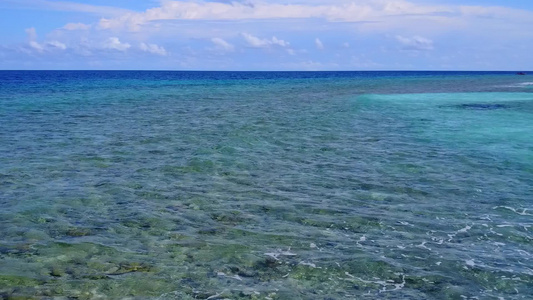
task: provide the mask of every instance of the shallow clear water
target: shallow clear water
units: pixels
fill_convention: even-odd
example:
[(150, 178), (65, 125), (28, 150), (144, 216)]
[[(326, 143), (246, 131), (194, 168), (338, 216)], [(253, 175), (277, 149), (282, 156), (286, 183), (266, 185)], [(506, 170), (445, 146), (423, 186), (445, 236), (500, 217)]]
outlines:
[(529, 299), (533, 297), (532, 231), (533, 219), (533, 79), (508, 73), (354, 72), (325, 73), (167, 72), (0, 72), (0, 298), (14, 297), (95, 299), (102, 298), (164, 299), (344, 299), (354, 298), (461, 299)]

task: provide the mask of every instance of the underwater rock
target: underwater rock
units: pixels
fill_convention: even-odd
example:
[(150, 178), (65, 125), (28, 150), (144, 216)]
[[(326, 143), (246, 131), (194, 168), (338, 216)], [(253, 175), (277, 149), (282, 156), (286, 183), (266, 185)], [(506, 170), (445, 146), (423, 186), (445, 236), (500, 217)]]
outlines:
[(46, 240), (50, 239), (50, 236), (45, 232), (41, 230), (35, 229), (30, 229), (24, 233), (24, 237), (29, 240), (33, 240), (37, 241)]
[(64, 233), (68, 236), (73, 237), (81, 237), (88, 236), (93, 234), (91, 229), (85, 228), (70, 228)]
[(225, 228), (221, 227), (206, 227), (199, 230), (198, 231), (199, 234), (210, 235), (215, 235), (223, 233), (225, 230)]
[(39, 280), (31, 278), (21, 276), (11, 275), (0, 275), (0, 287), (4, 288), (7, 287), (33, 287), (42, 284)]
[(31, 246), (34, 244), (28, 243), (22, 243), (24, 244), (8, 245), (4, 246), (0, 244), (0, 254), (18, 256), (30, 256), (34, 254), (35, 254), (36, 250)]
[(53, 267), (50, 273), (51, 276), (57, 277), (61, 277), (65, 275), (65, 271), (62, 269), (58, 267), (54, 267), (54, 269)]
[(211, 214), (211, 218), (215, 221), (228, 225), (236, 225), (245, 221), (247, 219), (242, 216), (240, 212), (236, 211), (232, 211), (230, 212), (225, 212), (215, 213)]
[(20, 295), (16, 292), (12, 293), (0, 293), (0, 299), (13, 300), (34, 300), (38, 299), (38, 298), (26, 295), (25, 293)]
[(94, 274), (85, 276), (83, 277), (90, 280), (104, 280), (111, 279), (110, 277), (104, 274)]
[(153, 267), (149, 265), (144, 263), (132, 262), (127, 262), (119, 264), (118, 269), (117, 269), (107, 275), (120, 275), (128, 273), (137, 272), (151, 272), (153, 271)]

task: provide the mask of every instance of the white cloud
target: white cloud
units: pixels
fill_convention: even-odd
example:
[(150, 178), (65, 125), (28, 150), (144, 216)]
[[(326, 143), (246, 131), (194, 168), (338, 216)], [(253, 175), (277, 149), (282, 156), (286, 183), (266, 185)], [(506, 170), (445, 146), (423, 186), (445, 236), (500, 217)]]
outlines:
[(47, 10), (64, 11), (68, 11), (86, 13), (95, 14), (101, 16), (118, 16), (126, 14), (131, 12), (130, 10), (109, 6), (100, 6), (80, 3), (65, 1), (34, 0), (4, 0), (5, 2), (9, 2), (14, 7), (23, 8), (40, 9)]
[(452, 28), (457, 29), (467, 28), (473, 23), (481, 23), (488, 18), (499, 21), (492, 22), (492, 26), (498, 28), (507, 21), (517, 24), (523, 21), (522, 28), (527, 24), (532, 24), (533, 12), (525, 10), (493, 6), (492, 7), (440, 4), (433, 4), (437, 1), (407, 0), (306, 0), (281, 1), (283, 0), (232, 1), (184, 0), (178, 1), (162, 0), (160, 6), (149, 9), (142, 12), (130, 12), (124, 13), (117, 17), (101, 18), (97, 26), (101, 29), (138, 31), (151, 22), (156, 26), (173, 21), (194, 20), (236, 21), (305, 19), (322, 20), (333, 22), (359, 23), (358, 29), (362, 31), (388, 31), (392, 29), (415, 29), (433, 33), (437, 30), (448, 31)]
[(37, 52), (42, 52), (44, 51), (44, 47), (40, 44), (34, 41), (30, 41), (29, 44), (29, 46), (35, 50), (39, 51)]
[(216, 47), (217, 49), (225, 51), (230, 52), (234, 51), (235, 47), (234, 46), (223, 39), (221, 38), (212, 38), (211, 41)]
[[(37, 36), (36, 29), (33, 27), (25, 29), (28, 39), (28, 43), (23, 51), (27, 53), (31, 53), (35, 51), (42, 53), (46, 51), (57, 50), (66, 50), (67, 46), (63, 43), (56, 40), (48, 41), (49, 42), (39, 43), (37, 40)], [(29, 46), (29, 50), (28, 47), (26, 47)]]
[(140, 13), (130, 13), (114, 19), (102, 19), (101, 25), (103, 28), (134, 27), (156, 20), (240, 20), (263, 19), (286, 19), (319, 18), (335, 21), (366, 21), (378, 16), (389, 16), (411, 14), (427, 14), (443, 12), (450, 12), (448, 8), (443, 6), (426, 6), (402, 0), (363, 0), (358, 2), (350, 1), (334, 1), (330, 2), (320, 1), (318, 5), (308, 1), (303, 4), (290, 4), (259, 2), (243, 3), (233, 1), (229, 3), (194, 1), (163, 1), (161, 7), (152, 8)]
[(122, 43), (119, 39), (118, 37), (110, 37), (102, 45), (104, 49), (111, 49), (123, 52), (130, 48), (132, 46), (128, 43)]
[(27, 28), (25, 31), (27, 34), (29, 40), (31, 41), (35, 41), (37, 37), (36, 30), (34, 27), (30, 27), (32, 28)]
[(248, 44), (253, 47), (263, 47), (269, 45), (268, 41), (266, 40), (262, 40), (255, 36), (245, 33), (242, 34)]
[(91, 25), (89, 25), (81, 23), (69, 23), (62, 27), (62, 28), (66, 30), (87, 30), (91, 28)]
[(316, 38), (315, 40), (315, 44), (317, 48), (317, 49), (322, 50), (324, 49), (324, 46), (322, 42), (319, 38)]
[(164, 56), (168, 55), (168, 53), (164, 47), (156, 45), (157, 44), (147, 44), (143, 42), (143, 43), (140, 44), (140, 49), (145, 52), (147, 52), (158, 55)]
[(398, 42), (403, 46), (402, 48), (406, 50), (413, 50), (418, 51), (429, 50), (433, 50), (434, 48), (433, 41), (429, 39), (419, 36), (414, 36), (410, 38), (404, 37), (399, 35), (395, 37)]
[(424, 15), (437, 13), (450, 12), (449, 8), (442, 6), (432, 6), (416, 5), (404, 0), (362, 0), (357, 2), (349, 1), (335, 1), (324, 4), (319, 3), (287, 4), (261, 2), (245, 3), (232, 1), (231, 3), (195, 1), (163, 1), (160, 7), (153, 8), (140, 13), (129, 13), (116, 18), (102, 18), (99, 24), (101, 28), (108, 29), (128, 28), (132, 30), (138, 30), (140, 26), (152, 21), (165, 20), (249, 20), (272, 19), (288, 19), (319, 18), (334, 21), (356, 22), (363, 21), (376, 21), (376, 18), (384, 16), (413, 15)]
[(257, 48), (267, 48), (272, 46), (275, 45), (283, 47), (287, 47), (291, 44), (289, 42), (279, 39), (278, 38), (274, 36), (270, 39), (262, 39), (247, 33), (243, 33), (242, 35), (249, 46)]
[(62, 50), (66, 50), (67, 48), (67, 46), (63, 43), (54, 40), (54, 41), (47, 42), (46, 45), (54, 48)]
[(289, 46), (289, 42), (287, 42), (283, 40), (278, 39), (274, 36), (271, 40), (271, 43), (274, 45), (278, 45), (282, 47), (287, 47)]
[(33, 27), (29, 28), (28, 28), (25, 30), (28, 37), (28, 45), (29, 45), (31, 49), (35, 50), (38, 52), (43, 52), (44, 50), (44, 46), (40, 44), (36, 41), (37, 37), (36, 29)]
[[(67, 52), (72, 59), (76, 54), (84, 62), (86, 56), (102, 59), (120, 58), (122, 64), (141, 58), (140, 53), (169, 56), (165, 61), (171, 64), (181, 60), (184, 44), (195, 51), (195, 66), (202, 66), (208, 57), (220, 61), (226, 60), (230, 69), (239, 68), (254, 68), (258, 66), (253, 64), (258, 61), (264, 62), (264, 68), (278, 68), (284, 63), (303, 61), (310, 68), (318, 68), (312, 60), (326, 64), (319, 69), (334, 68), (327, 63), (337, 62), (341, 68), (356, 66), (362, 68), (377, 68), (363, 59), (352, 66), (348, 64), (349, 56), (355, 53), (370, 53), (369, 61), (381, 62), (380, 56), (397, 54), (399, 58), (384, 60), (390, 63), (382, 68), (392, 67), (391, 62), (400, 62), (407, 66), (401, 59), (410, 59), (402, 52), (393, 50), (409, 50), (412, 58), (420, 54), (429, 61), (439, 54), (454, 49), (466, 49), (462, 59), (469, 63), (468, 53), (487, 52), (481, 59), (491, 61), (488, 53), (511, 59), (518, 47), (530, 48), (525, 42), (533, 37), (532, 31), (524, 29), (533, 27), (533, 11), (482, 5), (477, 6), (453, 5), (448, 1), (406, 0), (186, 0), (174, 1), (162, 0), (146, 2), (154, 8), (146, 10), (116, 10), (112, 13), (104, 13), (105, 7), (50, 0), (2, 0), (9, 3), (9, 7), (41, 9), (45, 15), (52, 10), (83, 12), (91, 15), (71, 14), (70, 23), (44, 35), (41, 20), (32, 20), (40, 35), (32, 28), (27, 29), (27, 38), (14, 45), (12, 52), (16, 53), (23, 48), (25, 52), (36, 58)], [(257, 48), (262, 51), (247, 50), (242, 60), (232, 60), (233, 55), (222, 55), (229, 52), (244, 51), (243, 46)], [(316, 49), (322, 50), (329, 60), (319, 58)], [(521, 61), (527, 61), (527, 50), (523, 50), (524, 54), (520, 53)], [(389, 49), (389, 54), (379, 53), (381, 48)], [(123, 53), (128, 51), (135, 55), (124, 57)], [(495, 50), (498, 45), (509, 49)], [(82, 44), (83, 37), (89, 42)], [(449, 46), (441, 49), (440, 44)], [(53, 18), (54, 14), (44, 17)], [(384, 42), (383, 37), (390, 39)]]

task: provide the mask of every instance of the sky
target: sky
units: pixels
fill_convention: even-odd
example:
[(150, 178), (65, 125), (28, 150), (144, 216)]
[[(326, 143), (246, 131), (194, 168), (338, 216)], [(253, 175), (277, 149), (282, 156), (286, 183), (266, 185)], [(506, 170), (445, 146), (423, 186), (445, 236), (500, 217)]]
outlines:
[(88, 0), (66, 1), (38, 0), (0, 0), (0, 69), (7, 70), (237, 70), (498, 70), (533, 70), (533, 0), (298, 0), (160, 0)]

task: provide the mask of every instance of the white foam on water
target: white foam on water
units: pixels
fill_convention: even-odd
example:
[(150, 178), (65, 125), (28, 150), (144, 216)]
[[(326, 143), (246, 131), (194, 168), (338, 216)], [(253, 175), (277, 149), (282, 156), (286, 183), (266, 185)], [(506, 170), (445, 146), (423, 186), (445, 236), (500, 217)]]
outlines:
[(243, 281), (243, 279), (238, 275), (229, 276), (223, 272), (217, 272), (217, 276), (230, 278), (235, 279), (241, 281)]
[(465, 233), (471, 229), (472, 227), (467, 225), (466, 227), (457, 231), (457, 233)]
[(491, 215), (485, 214), (487, 215), (482, 215), (484, 216), (480, 217), (481, 220), (485, 220), (492, 221), (491, 217), (489, 216)]
[(406, 283), (405, 278), (402, 274), (402, 282), (400, 283), (394, 283), (394, 281), (388, 281), (386, 282), (391, 283), (394, 288), (392, 289), (387, 289), (387, 286), (383, 287), (383, 289), (379, 292), (388, 292), (393, 291), (400, 290), (404, 288)]
[(448, 242), (449, 242), (459, 234), (461, 233), (465, 233), (472, 229), (472, 226), (468, 225), (467, 226), (451, 234), (447, 234), (448, 238), (449, 236)]
[(309, 262), (301, 261), (299, 264), (301, 265), (308, 266), (312, 268), (317, 268), (321, 269), (321, 267), (317, 267), (316, 264)]
[(533, 82), (522, 82), (520, 83), (511, 84), (505, 85), (498, 85), (495, 87), (505, 87), (518, 88), (522, 88), (526, 87), (533, 86)]
[(207, 300), (214, 299), (219, 297), (223, 295), (226, 291), (226, 290), (223, 291), (217, 294), (211, 296), (205, 299)]
[(503, 236), (503, 234), (499, 233), (494, 231), (492, 227), (489, 229), (490, 233), (494, 234), (498, 236)]
[(279, 255), (278, 253), (277, 253), (264, 253), (265, 255), (270, 257), (276, 260), (280, 260), (278, 259)]
[(499, 224), (501, 225), (496, 225), (496, 227), (500, 228), (513, 227), (515, 226), (508, 224)]
[(290, 251), (290, 247), (289, 249), (285, 251), (280, 249), (278, 249), (274, 252), (272, 252), (264, 253), (264, 255), (268, 256), (276, 260), (280, 260), (278, 258), (281, 256), (297, 256), (297, 254)]
[(398, 283), (394, 283), (396, 282), (392, 280), (382, 280), (376, 277), (372, 278), (375, 280), (365, 280), (359, 277), (356, 277), (346, 272), (345, 274), (349, 276), (351, 278), (345, 278), (348, 280), (353, 281), (354, 279), (363, 283), (368, 284), (374, 284), (382, 286), (382, 287), (383, 288), (379, 289), (379, 293), (397, 291), (395, 290), (400, 290), (405, 287), (406, 282), (405, 280), (405, 276), (402, 274), (397, 274), (401, 276), (402, 282)]
[(360, 246), (362, 247), (363, 245), (359, 243), (367, 241), (366, 235), (364, 235), (360, 237), (358, 241), (356, 241), (356, 245)]
[(356, 278), (356, 277), (352, 275), (347, 272), (345, 272), (345, 276), (346, 275), (351, 278)]
[(228, 277), (231, 278), (241, 281), (243, 281), (243, 280), (239, 275), (236, 275)]
[(512, 207), (506, 206), (497, 206), (493, 207), (494, 210), (500, 208), (501, 208), (513, 211), (514, 212), (517, 214), (525, 216), (533, 216), (533, 214), (527, 213), (528, 209), (524, 208), (523, 208), (521, 212), (517, 209)]
[(424, 242), (420, 243), (422, 244), (416, 245), (416, 247), (428, 250), (428, 251), (432, 251), (431, 248), (430, 248), (425, 245), (427, 243), (425, 240)]
[(400, 221), (396, 223), (400, 223), (398, 224), (405, 226), (409, 226), (414, 227), (414, 225), (409, 223), (410, 222)]
[(444, 243), (444, 239), (435, 237), (432, 237), (432, 241), (437, 243), (438, 245), (442, 245)]
[(465, 262), (467, 266), (474, 267), (476, 265), (474, 261), (475, 260), (466, 260)]

